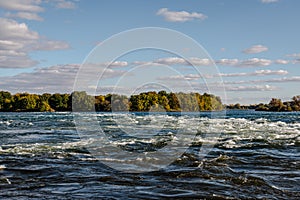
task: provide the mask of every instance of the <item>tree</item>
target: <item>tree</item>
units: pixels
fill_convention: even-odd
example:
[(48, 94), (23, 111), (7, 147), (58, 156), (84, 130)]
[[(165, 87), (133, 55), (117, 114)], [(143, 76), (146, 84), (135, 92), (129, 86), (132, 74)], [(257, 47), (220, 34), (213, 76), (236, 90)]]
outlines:
[(39, 96), (35, 94), (23, 93), (18, 93), (13, 96), (13, 110), (16, 111), (36, 111), (37, 109), (37, 103), (39, 100)]
[(112, 110), (117, 112), (120, 111), (128, 111), (129, 109), (128, 99), (127, 97), (123, 95), (119, 95), (113, 94), (111, 97), (111, 108)]
[(296, 95), (298, 96), (295, 96), (292, 98), (293, 102), (292, 109), (295, 111), (300, 111), (300, 95)]
[(41, 112), (45, 112), (54, 111), (48, 103), (49, 102), (43, 101), (39, 101), (38, 104), (37, 111)]
[[(70, 110), (70, 100), (69, 102), (70, 95), (68, 94), (62, 94), (56, 93), (50, 96), (48, 100), (50, 107), (56, 111), (66, 111)], [(45, 99), (47, 96), (48, 95), (45, 95)]]
[(293, 100), (295, 104), (299, 106), (300, 104), (300, 95), (296, 95), (298, 96), (295, 96), (291, 99)]
[(184, 92), (175, 93), (163, 91), (157, 92), (154, 91), (146, 92), (130, 96), (129, 101), (127, 97), (123, 95), (111, 94), (95, 96), (91, 96), (83, 91), (76, 91), (71, 94), (61, 94), (57, 93), (53, 94), (45, 93), (41, 95), (25, 93), (19, 93), (12, 95), (8, 92), (1, 91), (0, 94), (0, 111), (68, 111), (72, 110), (72, 104), (74, 111), (92, 111), (95, 106), (96, 111), (117, 111), (139, 111), (146, 112), (150, 111), (159, 112), (163, 110), (168, 111), (181, 111), (192, 112), (202, 110), (219, 110), (223, 109), (220, 97), (204, 93), (202, 96), (198, 93), (182, 93)]
[(181, 107), (180, 109), (180, 104), (176, 94), (171, 92), (171, 94), (170, 92), (168, 96), (167, 94), (168, 102), (169, 106), (171, 111), (180, 111)]
[(9, 111), (12, 107), (11, 102), (12, 104), (12, 96), (9, 92), (3, 91), (1, 91), (0, 94), (0, 111)]
[(83, 112), (92, 111), (94, 107), (95, 103), (95, 99), (94, 97), (89, 95), (84, 91), (76, 91), (71, 94), (72, 104), (72, 110), (76, 112)]
[(269, 110), (272, 111), (279, 111), (283, 110), (284, 106), (281, 100), (281, 99), (272, 98), (272, 99), (269, 104)]

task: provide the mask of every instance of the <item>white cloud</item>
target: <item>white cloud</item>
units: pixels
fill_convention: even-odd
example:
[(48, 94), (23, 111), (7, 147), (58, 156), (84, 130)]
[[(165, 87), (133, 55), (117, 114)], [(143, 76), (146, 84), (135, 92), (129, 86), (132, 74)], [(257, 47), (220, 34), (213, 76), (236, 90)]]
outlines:
[(1, 87), (5, 88), (12, 92), (18, 92), (22, 91), (38, 93), (47, 92), (70, 92), (72, 89), (74, 83), (74, 79), (78, 69), (79, 69), (79, 65), (73, 64), (75, 65), (69, 64), (71, 65), (55, 66), (44, 68), (40, 68), (31, 73), (25, 73), (19, 74), (15, 76), (9, 77), (2, 77), (2, 83), (0, 82)]
[(57, 8), (62, 9), (73, 9), (77, 8), (75, 3), (71, 1), (61, 0), (31, 0), (0, 0), (0, 8), (1, 8), (12, 11), (17, 11), (12, 13), (10, 12), (6, 13), (5, 17), (12, 18), (19, 18), (29, 20), (43, 21), (43, 18), (36, 13), (43, 12), (45, 9), (40, 5), (43, 3), (50, 3)]
[[(254, 76), (259, 76), (278, 75), (287, 75), (288, 73), (288, 71), (284, 70), (256, 70), (258, 71), (247, 73), (228, 73), (226, 74), (222, 73), (215, 75), (203, 75), (203, 79), (204, 78), (206, 78), (207, 79), (221, 76), (222, 77), (235, 77)], [(158, 80), (176, 81), (183, 80), (189, 80), (187, 81), (195, 80), (199, 80), (202, 76), (201, 76), (198, 74), (189, 74), (185, 75), (181, 75), (171, 76), (159, 77)]]
[(0, 3), (0, 7), (1, 7), (8, 10), (24, 11), (31, 12), (41, 12), (44, 10), (40, 5), (42, 1), (40, 0), (1, 0)]
[(259, 67), (268, 66), (272, 64), (272, 60), (256, 58), (252, 58), (250, 59), (245, 60), (231, 59), (222, 59), (215, 61), (217, 65), (227, 66), (242, 67)]
[(156, 14), (164, 17), (166, 21), (173, 22), (183, 22), (190, 21), (198, 19), (199, 20), (203, 20), (207, 18), (207, 16), (201, 13), (194, 12), (190, 13), (186, 11), (170, 11), (166, 8), (160, 8), (162, 9), (158, 10)]
[(293, 77), (289, 77), (277, 78), (273, 79), (265, 80), (265, 82), (271, 82), (269, 83), (273, 82), (271, 83), (282, 82), (300, 82), (300, 76), (291, 76)]
[(299, 57), (300, 59), (300, 53), (295, 53), (286, 55), (288, 57)]
[(259, 71), (255, 71), (253, 74), (254, 76), (259, 75), (284, 75), (288, 74), (288, 71), (284, 70), (273, 70), (275, 71), (269, 70), (257, 70)]
[(177, 81), (188, 80), (186, 81), (197, 80), (201, 78), (202, 77), (198, 74), (189, 74), (185, 75), (178, 75), (172, 76), (162, 77), (156, 78), (159, 80), (173, 81)]
[(162, 64), (167, 65), (185, 65), (189, 66), (190, 65), (200, 66), (204, 66), (211, 65), (212, 64), (211, 60), (210, 60), (206, 58), (200, 58), (192, 57), (187, 60), (183, 59), (184, 58), (174, 57), (170, 57), (166, 58), (162, 58), (154, 61), (154, 63)]
[(291, 61), (279, 59), (272, 61), (272, 60), (260, 58), (251, 58), (246, 60), (230, 59), (225, 59), (215, 60), (215, 61), (205, 58), (201, 58), (191, 57), (186, 60), (182, 58), (178, 57), (168, 57), (150, 61), (135, 61), (130, 64), (137, 65), (150, 65), (148, 66), (160, 64), (172, 66), (174, 65), (193, 66), (191, 65), (198, 66), (212, 66), (214, 61), (217, 65), (223, 66), (244, 67), (265, 67), (271, 65), (272, 63), (285, 65), (289, 63)]
[(94, 63), (85, 63), (86, 66), (91, 66), (95, 69), (102, 68), (100, 69), (112, 70), (116, 70), (112, 68), (121, 68), (126, 67), (128, 66), (128, 62), (126, 61), (113, 61), (115, 62), (110, 62)]
[(24, 23), (18, 23), (17, 21), (4, 18), (0, 18), (0, 28), (1, 26), (0, 33), (0, 40), (6, 40), (6, 41), (10, 40), (15, 41), (30, 40), (34, 40), (39, 38), (39, 34), (36, 32), (29, 30), (28, 26)]
[(261, 45), (255, 45), (251, 47), (244, 50), (243, 49), (243, 53), (250, 54), (255, 54), (263, 52), (268, 51), (268, 47)]
[(65, 9), (75, 9), (76, 7), (76, 6), (73, 2), (69, 1), (62, 0), (58, 0), (57, 5), (56, 3), (56, 8)]
[(25, 56), (21, 55), (17, 55), (13, 56), (12, 55), (8, 55), (2, 56), (1, 54), (0, 59), (0, 68), (25, 68), (34, 66), (39, 63), (38, 62), (33, 60), (26, 55)]
[(300, 82), (300, 76), (293, 76), (291, 77), (287, 77), (277, 78), (267, 79), (251, 80), (234, 81), (224, 81), (224, 84), (231, 85), (232, 85), (239, 84), (237, 85), (244, 84), (249, 84), (266, 83), (279, 83), (296, 82)]
[(165, 65), (186, 65), (188, 64), (185, 59), (177, 57), (166, 57), (168, 58), (164, 58), (158, 59), (152, 62)]
[(67, 49), (69, 48), (69, 44), (63, 41), (44, 40), (42, 40), (33, 45), (31, 45), (29, 49), (32, 50), (40, 50), (49, 51), (56, 50)]
[[(213, 60), (206, 58), (202, 58), (192, 57), (185, 59), (178, 57), (164, 57), (166, 58), (161, 58), (156, 60), (150, 61), (135, 61), (130, 64), (137, 65), (145, 65), (154, 66), (162, 64), (163, 65), (173, 66), (175, 65), (190, 66), (194, 65), (195, 66), (212, 66), (214, 62), (215, 64), (221, 66), (243, 67), (264, 67), (269, 66), (274, 63), (277, 64), (285, 65), (290, 63), (291, 61), (282, 59), (272, 60), (260, 58), (252, 58), (244, 60), (234, 59), (222, 59), (213, 61)], [(294, 60), (294, 63), (299, 62), (300, 62), (300, 58), (299, 60)]]
[(9, 18), (19, 18), (29, 20), (43, 21), (43, 18), (36, 14), (37, 13), (23, 12), (18, 12), (16, 13), (6, 13), (5, 16)]
[(0, 68), (20, 68), (31, 67), (37, 64), (37, 62), (33, 60), (29, 57), (29, 53), (36, 50), (52, 50), (65, 49), (70, 47), (66, 42), (60, 41), (56, 41), (50, 40), (44, 37), (41, 37), (37, 32), (30, 30), (28, 26), (24, 23), (19, 23), (13, 19), (0, 18), (0, 28), (1, 26), (0, 33), (0, 57), (1, 59)]
[(272, 64), (272, 61), (267, 59), (252, 58), (250, 59), (239, 62), (238, 66), (243, 67), (255, 67), (268, 66)]
[(292, 64), (296, 64), (300, 63), (300, 53), (292, 53), (294, 54), (289, 54), (285, 56), (290, 57), (294, 58), (295, 59), (291, 61)]
[(261, 2), (266, 4), (278, 2), (280, 0), (261, 0)]
[(213, 64), (211, 60), (206, 58), (200, 58), (192, 57), (191, 59), (190, 57), (191, 63), (192, 65), (199, 66), (208, 66)]
[(292, 61), (293, 64), (297, 64), (300, 63), (300, 58), (298, 59), (296, 59)]
[(166, 65), (170, 66), (174, 65), (178, 65), (193, 66), (191, 65), (198, 66), (208, 66), (213, 64), (213, 63), (210, 59), (204, 58), (199, 58), (193, 57), (189, 58), (186, 60), (182, 58), (176, 57), (165, 57), (167, 58), (162, 58), (152, 61), (136, 61), (132, 62), (132, 64), (137, 65)]
[[(27, 91), (25, 92), (41, 93), (48, 92), (52, 93), (59, 92), (72, 92), (75, 78), (79, 69), (81, 65), (79, 64), (68, 64), (66, 65), (57, 65), (44, 68), (38, 68), (34, 71), (30, 73), (22, 73), (14, 76), (6, 77), (1, 77), (0, 84), (0, 88), (4, 88), (9, 91), (14, 92)], [(119, 77), (125, 73), (125, 71), (106, 69), (105, 71), (105, 75), (100, 78), (104, 79), (116, 77)], [(87, 72), (87, 74), (94, 73), (92, 72)]]
[(257, 70), (257, 71), (250, 73), (234, 73), (224, 74), (220, 74), (220, 76), (225, 77), (232, 77), (249, 76), (258, 76), (275, 75), (284, 75), (288, 74), (288, 71), (284, 70)]
[(128, 62), (124, 61), (116, 61), (112, 63), (105, 63), (105, 65), (110, 67), (113, 68), (125, 67), (128, 66)]
[(20, 11), (16, 13), (6, 13), (6, 17), (13, 18), (18, 18), (30, 20), (42, 21), (44, 19), (37, 14), (39, 12), (43, 12), (44, 10), (45, 9), (39, 5), (43, 2), (40, 0), (1, 0), (0, 3), (0, 8), (7, 9), (5, 10)]
[(218, 61), (217, 59), (216, 64), (228, 66), (234, 66), (238, 64), (239, 62), (239, 60), (237, 59), (221, 59), (219, 60)]
[(226, 86), (225, 89), (227, 91), (273, 91), (277, 89), (278, 88), (273, 86), (267, 85), (251, 85), (249, 86)]
[(276, 65), (277, 64), (281, 64), (284, 65), (289, 64), (289, 61), (288, 60), (279, 59), (275, 60)]

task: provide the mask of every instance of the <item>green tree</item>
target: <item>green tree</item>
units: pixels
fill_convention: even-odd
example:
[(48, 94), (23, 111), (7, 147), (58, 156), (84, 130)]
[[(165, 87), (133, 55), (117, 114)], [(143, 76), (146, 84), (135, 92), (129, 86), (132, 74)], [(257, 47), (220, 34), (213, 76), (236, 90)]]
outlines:
[(37, 103), (39, 100), (39, 96), (35, 94), (23, 93), (18, 93), (13, 96), (13, 109), (16, 111), (36, 111), (37, 109)]
[[(56, 111), (65, 111), (70, 110), (70, 104), (69, 106), (70, 100), (69, 102), (70, 95), (68, 94), (62, 94), (56, 93), (52, 95), (51, 95), (48, 100), (50, 107)], [(45, 95), (45, 98), (47, 98), (47, 95)]]
[(10, 93), (6, 91), (1, 91), (0, 94), (0, 111), (10, 111), (12, 107), (12, 97), (11, 93)]
[(293, 102), (292, 109), (295, 111), (300, 111), (300, 95), (296, 95), (298, 96), (295, 96), (292, 98)]
[(92, 111), (94, 107), (95, 103), (95, 98), (89, 95), (84, 91), (76, 91), (71, 94), (72, 104), (72, 110), (76, 112), (83, 112)]
[(113, 94), (111, 97), (111, 109), (114, 111), (128, 111), (129, 109), (128, 99), (127, 97), (123, 95), (119, 95)]
[(284, 106), (284, 105), (281, 100), (281, 99), (272, 98), (270, 102), (269, 103), (269, 110), (272, 111), (279, 111), (283, 110)]
[(170, 92), (168, 96), (167, 94), (168, 102), (169, 106), (171, 111), (179, 111), (181, 110), (179, 101), (176, 94), (171, 92), (171, 94)]

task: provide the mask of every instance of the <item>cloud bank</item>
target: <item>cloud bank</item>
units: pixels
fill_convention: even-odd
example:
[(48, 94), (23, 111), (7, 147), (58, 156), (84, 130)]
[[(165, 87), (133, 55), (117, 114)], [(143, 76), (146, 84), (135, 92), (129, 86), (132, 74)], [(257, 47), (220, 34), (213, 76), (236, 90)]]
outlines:
[(169, 11), (168, 8), (162, 8), (158, 10), (156, 14), (160, 16), (163, 16), (166, 21), (173, 22), (183, 22), (195, 20), (201, 20), (201, 21), (206, 19), (207, 17), (207, 16), (201, 13), (194, 12), (180, 11)]

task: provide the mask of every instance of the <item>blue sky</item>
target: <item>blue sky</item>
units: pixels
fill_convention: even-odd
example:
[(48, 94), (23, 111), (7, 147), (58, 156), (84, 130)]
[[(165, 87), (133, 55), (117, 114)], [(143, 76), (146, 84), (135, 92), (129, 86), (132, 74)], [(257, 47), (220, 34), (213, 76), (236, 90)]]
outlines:
[[(237, 0), (161, 1), (131, 0), (132, 1), (60, 0), (0, 0), (0, 90), (7, 90), (13, 93), (20, 92), (72, 92), (75, 77), (78, 69), (93, 48), (99, 43), (116, 34), (133, 28), (152, 27), (159, 27), (171, 29), (181, 32), (192, 38), (204, 47), (218, 67), (219, 75), (223, 79), (227, 97), (227, 103), (249, 103), (268, 102), (273, 97), (289, 100), (292, 96), (300, 94), (299, 88), (300, 78), (300, 44), (299, 39), (300, 31), (298, 19), (300, 19), (300, 1), (294, 0), (257, 0), (241, 1)], [(161, 63), (180, 68), (182, 72), (182, 77), (170, 77), (174, 80), (181, 78), (189, 80), (194, 77), (193, 72), (183, 69), (189, 67), (174, 55), (157, 51), (140, 51), (120, 58), (121, 67), (112, 68), (110, 73), (115, 74), (114, 79), (119, 78), (121, 73), (130, 70), (130, 64), (139, 61), (151, 65)], [(200, 89), (200, 93), (206, 92)], [(219, 94), (217, 90), (213, 92)]]

